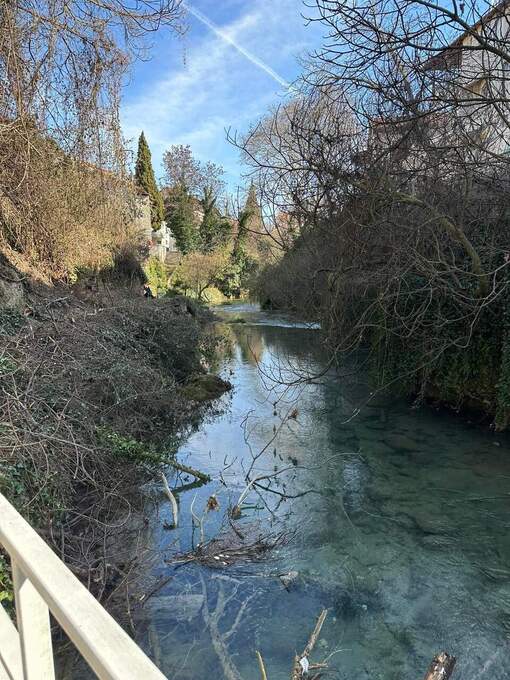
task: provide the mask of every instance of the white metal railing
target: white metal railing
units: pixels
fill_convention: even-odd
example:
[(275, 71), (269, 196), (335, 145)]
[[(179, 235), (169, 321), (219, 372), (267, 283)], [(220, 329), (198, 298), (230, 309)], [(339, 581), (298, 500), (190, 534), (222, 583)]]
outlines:
[(4, 497), (0, 493), (0, 543), (10, 555), (13, 574), (17, 629), (0, 604), (0, 680), (54, 680), (55, 675), (49, 615), (50, 611), (100, 680), (166, 680), (164, 676), (143, 652), (70, 571), (50, 548)]

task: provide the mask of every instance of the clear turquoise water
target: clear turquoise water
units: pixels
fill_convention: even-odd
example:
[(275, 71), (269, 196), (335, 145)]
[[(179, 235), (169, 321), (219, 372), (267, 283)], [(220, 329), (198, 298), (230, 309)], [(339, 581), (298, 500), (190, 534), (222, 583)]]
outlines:
[[(171, 519), (167, 502), (162, 498), (152, 540), (164, 557), (189, 548), (192, 534), (190, 504), (200, 516), (211, 493), (217, 493), (221, 508), (205, 518), (205, 536), (213, 537), (225, 521), (225, 509), (236, 500), (244, 485), (244, 473), (254, 454), (262, 450), (278, 430), (275, 440), (256, 462), (258, 474), (289, 466), (276, 491), (307, 494), (284, 502), (275, 494), (252, 495), (239, 527), (259, 522), (265, 531), (284, 530), (293, 540), (262, 561), (213, 570), (190, 564), (175, 568), (160, 561), (157, 572), (174, 578), (148, 602), (141, 614), (140, 641), (170, 678), (201, 680), (226, 677), (203, 616), (203, 597), (207, 597), (209, 617), (220, 611), (223, 597), (227, 602), (217, 624), (220, 635), (230, 630), (243, 606), (241, 617), (225, 644), (236, 673), (246, 680), (260, 678), (254, 650), (262, 652), (270, 680), (288, 680), (295, 651), (302, 649), (322, 607), (329, 611), (315, 660), (329, 656), (334, 677), (356, 680), (419, 680), (434, 655), (443, 649), (459, 658), (454, 678), (498, 680), (510, 677), (509, 645), (510, 623), (510, 454), (508, 437), (489, 432), (451, 414), (424, 409), (414, 411), (406, 401), (377, 398), (352, 417), (369, 393), (361, 373), (342, 378), (329, 377), (322, 384), (288, 389), (273, 380), (291, 376), (294, 369), (314, 371), (324, 365), (319, 330), (295, 326), (289, 319), (238, 304), (220, 312), (227, 318), (243, 316), (247, 323), (229, 326), (236, 338), (234, 356), (223, 363), (223, 373), (235, 386), (232, 394), (224, 398), (224, 412), (211, 419), (183, 445), (179, 459), (210, 473), (214, 480), (208, 485), (180, 494), (180, 528), (176, 531), (163, 530), (162, 523)], [(276, 576), (295, 569), (300, 577), (287, 591)], [(286, 420), (286, 415), (297, 407), (297, 418)]]

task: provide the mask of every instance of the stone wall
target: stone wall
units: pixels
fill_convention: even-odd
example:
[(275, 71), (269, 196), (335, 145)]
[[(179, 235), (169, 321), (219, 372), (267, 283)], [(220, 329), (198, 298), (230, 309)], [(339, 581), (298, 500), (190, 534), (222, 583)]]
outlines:
[(151, 209), (149, 196), (137, 196), (136, 200), (137, 214), (135, 221), (135, 228), (139, 233), (141, 239), (148, 242), (152, 240)]

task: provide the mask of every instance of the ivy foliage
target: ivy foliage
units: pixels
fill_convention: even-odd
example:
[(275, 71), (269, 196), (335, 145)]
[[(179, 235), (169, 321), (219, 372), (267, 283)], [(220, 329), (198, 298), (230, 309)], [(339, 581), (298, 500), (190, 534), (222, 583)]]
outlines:
[(153, 444), (142, 442), (130, 437), (124, 436), (106, 427), (99, 427), (97, 431), (100, 443), (115, 458), (151, 466), (158, 466), (168, 464), (171, 460), (173, 454), (164, 454), (156, 450)]
[[(446, 296), (430, 301), (418, 327), (411, 334), (404, 336), (391, 327), (391, 320), (381, 311), (377, 318), (371, 338), (371, 373), (373, 381), (378, 387), (386, 387), (401, 394), (432, 398), (456, 408), (468, 408), (484, 412), (493, 418), (497, 430), (506, 429), (510, 423), (510, 281), (508, 281), (498, 304), (481, 309), (475, 324), (466, 324), (456, 310), (451, 308), (451, 302)], [(420, 279), (416, 277), (409, 277), (407, 288), (414, 294), (400, 297), (395, 306), (398, 318), (404, 318), (418, 308), (427, 292), (420, 293)], [(440, 327), (433, 322), (440, 318), (453, 320)]]
[(166, 221), (175, 239), (176, 246), (183, 255), (185, 255), (197, 249), (199, 237), (195, 215), (195, 200), (187, 191), (184, 187), (179, 186), (171, 190), (171, 194), (167, 202), (166, 213)]

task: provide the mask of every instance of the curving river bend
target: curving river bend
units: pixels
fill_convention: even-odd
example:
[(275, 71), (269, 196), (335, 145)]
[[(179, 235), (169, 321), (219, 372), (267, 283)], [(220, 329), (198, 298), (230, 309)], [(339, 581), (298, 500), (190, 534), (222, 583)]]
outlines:
[[(295, 367), (310, 371), (324, 366), (319, 333), (273, 313), (263, 313), (248, 305), (234, 305), (219, 311), (226, 320), (243, 318), (245, 322), (228, 325), (235, 337), (235, 351), (222, 367), (223, 374), (235, 385), (232, 395), (224, 397), (224, 409), (190, 437), (178, 455), (182, 461), (212, 474), (212, 483), (180, 494), (180, 529), (171, 532), (160, 527), (172, 517), (166, 500), (162, 499), (152, 540), (163, 555), (191, 547), (191, 506), (200, 517), (210, 495), (216, 493), (221, 510), (205, 514), (204, 537), (213, 537), (225, 521), (225, 511), (244, 489), (244, 472), (254, 456), (272, 441), (256, 462), (257, 475), (283, 469), (274, 488), (281, 494), (309, 493), (284, 501), (279, 494), (250, 495), (239, 527), (258, 521), (269, 532), (282, 530), (293, 538), (261, 561), (212, 570), (193, 564), (158, 567), (160, 573), (174, 578), (146, 603), (140, 640), (168, 677), (189, 680), (226, 677), (203, 615), (205, 594), (208, 614), (225, 640), (234, 671), (245, 680), (260, 678), (254, 650), (262, 653), (270, 680), (289, 680), (294, 653), (302, 649), (323, 606), (330, 610), (314, 657), (316, 661), (331, 655), (332, 677), (359, 680), (420, 680), (434, 654), (445, 649), (459, 658), (453, 678), (460, 680), (500, 680), (510, 677), (510, 438), (470, 425), (451, 414), (411, 409), (406, 401), (377, 398), (352, 419), (353, 410), (363, 402), (369, 390), (359, 376), (325, 380), (323, 384), (289, 389), (275, 383), (274, 378), (290, 378)], [(286, 590), (277, 575), (295, 570), (300, 575)]]

